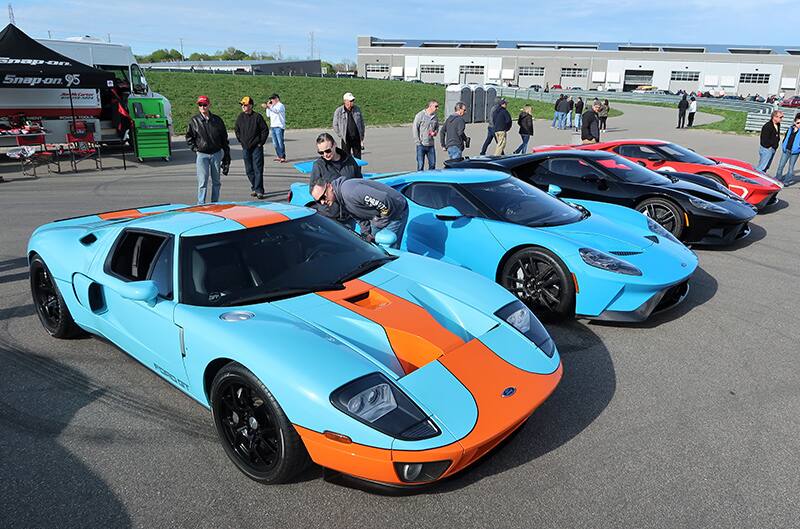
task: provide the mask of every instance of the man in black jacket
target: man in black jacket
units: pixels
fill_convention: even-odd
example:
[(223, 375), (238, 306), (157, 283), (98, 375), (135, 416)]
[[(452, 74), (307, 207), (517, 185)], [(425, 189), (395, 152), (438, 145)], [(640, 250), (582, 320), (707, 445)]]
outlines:
[(487, 123), (487, 135), (483, 145), (482, 146), (480, 153), (481, 156), (485, 155), (488, 148), (491, 143), (495, 138), (493, 125), (494, 117), (496, 112), (499, 107), (499, 103), (495, 103), (490, 109), (488, 113), (486, 121)]
[(686, 94), (684, 94), (678, 104), (678, 126), (675, 128), (684, 128), (686, 115), (686, 112), (689, 106)]
[(225, 175), (230, 162), (230, 151), (226, 127), (222, 119), (210, 112), (210, 99), (206, 96), (199, 96), (197, 102), (199, 113), (191, 118), (185, 137), (188, 145), (197, 155), (196, 162), (196, 168), (198, 183), (198, 204), (206, 203), (208, 179), (210, 175), (212, 181), (211, 202), (218, 202), (221, 184), (220, 175), (220, 169)]
[(495, 151), (495, 156), (503, 155), (507, 139), (507, 132), (511, 129), (512, 123), (512, 119), (507, 109), (507, 102), (505, 99), (501, 99), (497, 102), (499, 106), (494, 115), (493, 124), (494, 131), (497, 144)]
[(599, 100), (595, 100), (591, 108), (585, 112), (582, 116), (581, 139), (583, 144), (594, 143), (599, 143), (600, 139), (599, 120), (598, 113), (601, 107)]
[(780, 133), (781, 121), (784, 114), (779, 109), (772, 112), (770, 120), (765, 123), (762, 127), (760, 136), (759, 159), (757, 167), (760, 171), (766, 172), (769, 167), (780, 142)]
[(263, 167), (264, 163), (263, 154), (263, 147), (268, 137), (269, 130), (263, 117), (258, 113), (253, 111), (253, 99), (249, 96), (244, 96), (240, 102), (242, 110), (235, 123), (235, 135), (242, 147), (245, 171), (251, 187), (251, 196), (260, 199), (265, 198), (263, 182)]
[(578, 97), (577, 101), (576, 101), (574, 110), (575, 112), (575, 119), (574, 123), (576, 132), (580, 130), (582, 125), (582, 116), (584, 109), (584, 103), (581, 97)]
[(468, 146), (469, 140), (465, 133), (466, 122), (463, 117), (467, 109), (466, 103), (461, 102), (457, 102), (454, 108), (454, 113), (449, 116), (440, 131), (441, 147), (446, 150), (450, 159), (459, 159), (463, 157), (463, 152), (466, 146)]

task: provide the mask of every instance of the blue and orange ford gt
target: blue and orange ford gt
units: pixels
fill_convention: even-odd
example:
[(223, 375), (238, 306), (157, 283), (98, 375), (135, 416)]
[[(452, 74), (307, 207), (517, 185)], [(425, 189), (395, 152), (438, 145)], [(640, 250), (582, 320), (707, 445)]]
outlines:
[(518, 428), (555, 389), (563, 371), (554, 341), (527, 307), (499, 285), (464, 269), (412, 254), (393, 255), (307, 208), (275, 204), (253, 203), (198, 206), (164, 205), (104, 213), (52, 222), (35, 230), (28, 247), (32, 296), (41, 323), (52, 336), (63, 339), (84, 331), (104, 337), (210, 410), (225, 453), (244, 474), (263, 483), (289, 482), (310, 461), (359, 478), (396, 486), (420, 485), (450, 476), (476, 461)]

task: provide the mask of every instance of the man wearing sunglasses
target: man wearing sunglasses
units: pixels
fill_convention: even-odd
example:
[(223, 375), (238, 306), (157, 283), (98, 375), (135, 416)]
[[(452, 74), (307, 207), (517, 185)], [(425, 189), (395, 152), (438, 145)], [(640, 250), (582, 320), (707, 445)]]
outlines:
[(263, 147), (268, 137), (269, 130), (263, 117), (257, 112), (253, 111), (253, 99), (249, 96), (244, 96), (240, 101), (242, 111), (237, 118), (235, 125), (235, 135), (242, 147), (245, 171), (251, 187), (251, 196), (260, 199), (265, 198), (263, 180), (264, 152)]
[(311, 195), (317, 203), (324, 207), (338, 207), (341, 212), (359, 223), (362, 237), (371, 243), (379, 230), (386, 229), (396, 234), (396, 240), (392, 247), (399, 248), (408, 217), (408, 205), (402, 194), (386, 184), (372, 180), (340, 177), (332, 182), (324, 183), (320, 182), (311, 187)]
[(191, 118), (185, 137), (187, 144), (196, 155), (196, 171), (198, 183), (198, 204), (205, 203), (208, 195), (207, 190), (209, 176), (212, 180), (210, 202), (218, 202), (221, 188), (220, 171), (227, 175), (227, 167), (230, 163), (230, 151), (226, 126), (220, 117), (210, 112), (211, 102), (207, 96), (202, 95), (197, 98), (198, 114)]
[(427, 156), (428, 164), (428, 169), (435, 169), (436, 162), (435, 145), (435, 138), (439, 131), (439, 122), (437, 116), (439, 104), (436, 100), (430, 100), (427, 104), (426, 108), (417, 113), (412, 124), (412, 136), (414, 140), (416, 148), (417, 171), (423, 171), (425, 159)]
[[(362, 178), (361, 168), (356, 162), (353, 156), (336, 146), (334, 138), (329, 133), (321, 133), (316, 140), (316, 146), (319, 157), (314, 163), (310, 174), (309, 189), (311, 189), (316, 185), (329, 183), (339, 178), (349, 179), (354, 178)], [(335, 203), (327, 206), (317, 203), (314, 209), (326, 216), (336, 220), (352, 228), (354, 227), (353, 221)]]

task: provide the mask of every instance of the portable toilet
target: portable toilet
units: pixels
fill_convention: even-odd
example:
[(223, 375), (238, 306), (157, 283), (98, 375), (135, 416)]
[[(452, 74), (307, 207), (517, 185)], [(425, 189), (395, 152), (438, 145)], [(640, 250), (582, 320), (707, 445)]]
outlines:
[(463, 117), (466, 123), (471, 123), (474, 121), (473, 112), (474, 107), (473, 96), (473, 90), (474, 86), (468, 85), (462, 87), (461, 92), (461, 97), (460, 101), (466, 104), (467, 108), (465, 113)]
[(486, 121), (486, 94), (484, 88), (481, 86), (476, 86), (473, 91), (472, 123), (481, 123)]
[(496, 88), (490, 86), (485, 89), (485, 121), (491, 121), (490, 111), (492, 107), (496, 104), (497, 99), (497, 92)]
[(467, 85), (454, 84), (447, 86), (445, 94), (444, 115), (447, 117), (454, 112), (455, 104), (462, 100), (462, 89)]

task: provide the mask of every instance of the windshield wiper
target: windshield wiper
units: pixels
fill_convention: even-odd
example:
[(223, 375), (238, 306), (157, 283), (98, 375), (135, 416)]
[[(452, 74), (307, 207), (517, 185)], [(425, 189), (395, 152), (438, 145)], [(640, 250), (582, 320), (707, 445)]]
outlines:
[(337, 283), (343, 283), (365, 274), (368, 272), (377, 268), (389, 261), (396, 259), (398, 256), (387, 255), (382, 257), (366, 261), (362, 263), (353, 270), (337, 279)]
[(346, 287), (340, 282), (327, 283), (311, 285), (283, 287), (279, 289), (268, 290), (251, 296), (235, 299), (229, 301), (219, 306), (228, 306), (245, 305), (277, 300), (309, 293), (324, 291), (342, 290)]

